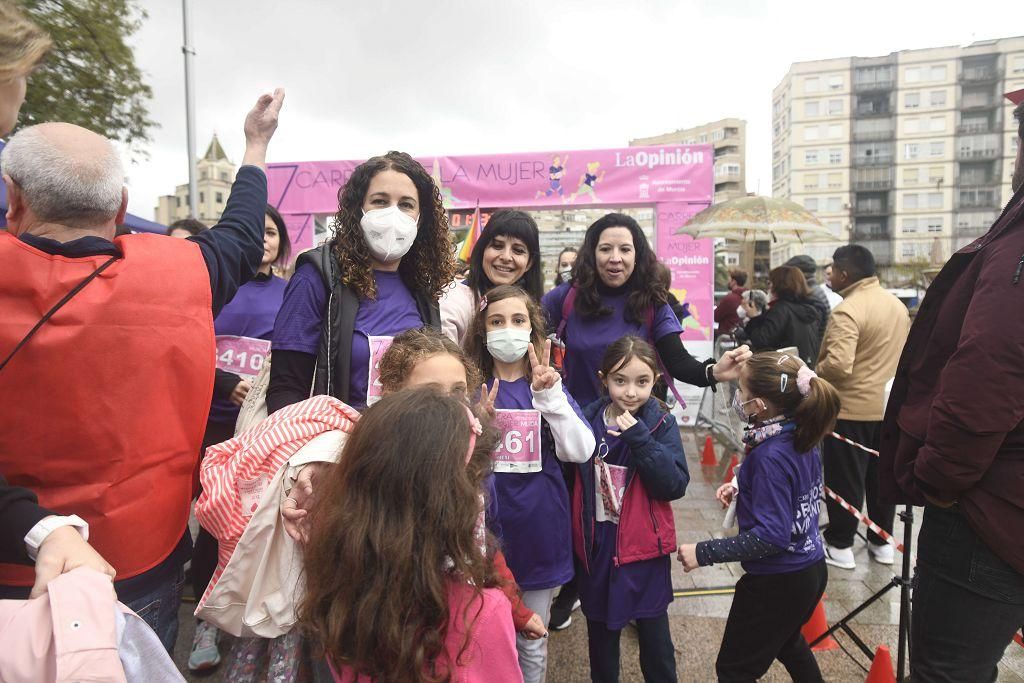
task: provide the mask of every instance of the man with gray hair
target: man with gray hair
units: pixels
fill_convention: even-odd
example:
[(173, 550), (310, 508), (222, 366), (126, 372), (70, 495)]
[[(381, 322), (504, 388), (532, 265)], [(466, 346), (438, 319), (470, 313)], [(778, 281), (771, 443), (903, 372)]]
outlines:
[(882, 426), (879, 464), (880, 492), (891, 502), (926, 506), (918, 537), (917, 571), (911, 625), (911, 681), (995, 681), (998, 663), (1024, 619), (1024, 390), (1024, 315), (1020, 315), (1024, 291), (1024, 89), (1009, 93), (1018, 125), (1017, 153), (1012, 182), (1013, 196), (988, 233), (956, 252), (933, 280), (915, 318), (900, 359)]
[[(53, 122), (26, 128), (10, 139), (0, 158), (0, 166), (8, 195), (8, 231), (0, 237), (0, 392), (9, 399), (0, 413), (0, 469), (13, 485), (32, 488), (43, 507), (62, 515), (79, 514), (89, 525), (91, 543), (116, 571), (118, 598), (148, 621), (170, 652), (174, 646), (185, 562), (192, 553), (187, 526), (193, 483), (213, 385), (215, 351), (213, 317), (257, 271), (262, 258), (267, 185), (264, 169), (267, 146), (275, 130), (284, 92), (261, 97), (245, 119), (245, 154), (221, 220), (213, 229), (185, 240), (153, 235), (114, 236), (127, 208), (124, 174), (117, 152), (107, 139), (74, 125)], [(30, 568), (0, 563), (0, 598), (25, 596), (33, 582)]]

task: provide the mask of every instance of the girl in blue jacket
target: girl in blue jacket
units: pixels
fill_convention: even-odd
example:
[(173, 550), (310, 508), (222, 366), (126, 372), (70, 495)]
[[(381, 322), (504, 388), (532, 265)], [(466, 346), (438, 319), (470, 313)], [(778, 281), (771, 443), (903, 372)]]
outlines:
[(794, 355), (775, 352), (756, 353), (742, 370), (733, 408), (749, 424), (743, 436), (748, 450), (737, 475), (737, 484), (725, 483), (717, 492), (718, 500), (727, 506), (735, 496), (739, 535), (680, 547), (679, 558), (687, 571), (716, 563), (740, 561), (745, 573), (737, 586), (715, 667), (719, 682), (755, 681), (765, 674), (776, 657), (796, 683), (813, 683), (823, 680), (816, 660), (801, 632), (801, 626), (810, 618), (827, 584), (827, 572), (818, 524), (819, 509), (823, 491), (822, 468), (817, 445), (832, 430), (840, 405), (836, 390)]
[(676, 666), (667, 613), (672, 597), (670, 556), (676, 549), (674, 521), (670, 501), (683, 497), (689, 477), (677, 423), (650, 391), (659, 376), (655, 349), (636, 336), (624, 336), (611, 344), (604, 355), (599, 376), (607, 394), (583, 410), (599, 443), (592, 459), (578, 467), (573, 499), (573, 546), (584, 570), (579, 577), (582, 610), (587, 619), (591, 678), (593, 682), (618, 681), (620, 666), (619, 643), (622, 627), (635, 619), (639, 638), (641, 671), (647, 683), (676, 681)]

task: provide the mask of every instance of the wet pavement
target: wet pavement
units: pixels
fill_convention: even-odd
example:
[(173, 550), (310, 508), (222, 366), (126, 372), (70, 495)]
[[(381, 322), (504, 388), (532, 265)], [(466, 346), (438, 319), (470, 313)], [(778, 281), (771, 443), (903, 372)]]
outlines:
[[(730, 589), (742, 574), (739, 564), (717, 565), (686, 574), (679, 563), (673, 561), (673, 586), (679, 596), (670, 606), (669, 613), (680, 681), (704, 682), (714, 680), (714, 664), (731, 602), (731, 595), (706, 595), (712, 589)], [(717, 446), (718, 466), (699, 465), (706, 432), (682, 429), (683, 438), (692, 479), (685, 498), (674, 503), (678, 539), (682, 543), (696, 542), (728, 533), (722, 527), (723, 512), (713, 495), (723, 479), (730, 455)], [(897, 553), (895, 566), (880, 565), (869, 558), (861, 538), (854, 543), (857, 569), (843, 570), (830, 567), (825, 610), (829, 625), (834, 624), (891, 581), (902, 557)], [(583, 683), (589, 680), (585, 619), (576, 611), (572, 625), (563, 631), (550, 634), (548, 682), (552, 683)], [(899, 590), (894, 588), (856, 617), (851, 627), (872, 650), (879, 645), (888, 645), (895, 665), (899, 611)], [(815, 654), (826, 681), (864, 682), (870, 663), (847, 634), (836, 635), (840, 648)], [(636, 631), (627, 626), (622, 639), (622, 682), (643, 681), (639, 668)], [(1024, 683), (1024, 647), (1011, 642), (1000, 664), (998, 681)], [(182, 604), (181, 628), (174, 658), (184, 672), (194, 627), (191, 613), (195, 604)], [(762, 681), (787, 681), (791, 679), (777, 661)], [(203, 677), (185, 676), (189, 681), (222, 681), (219, 671)], [(902, 523), (897, 519), (895, 537), (903, 539)], [(919, 524), (922, 511), (915, 509), (915, 518)], [(825, 509), (822, 505), (822, 524), (825, 520)]]

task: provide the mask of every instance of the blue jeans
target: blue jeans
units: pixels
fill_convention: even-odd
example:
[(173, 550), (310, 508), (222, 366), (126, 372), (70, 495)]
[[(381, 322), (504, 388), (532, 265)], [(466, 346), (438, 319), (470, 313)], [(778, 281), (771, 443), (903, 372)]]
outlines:
[(911, 682), (983, 682), (996, 680), (998, 663), (1016, 631), (1024, 624), (1024, 576), (993, 553), (977, 535), (956, 507), (948, 509), (927, 505), (919, 537), (917, 574), (914, 592), (911, 632)]
[(185, 580), (184, 568), (179, 566), (171, 576), (157, 583), (144, 594), (129, 601), (121, 600), (153, 629), (168, 652), (172, 657), (179, 626), (178, 613), (181, 602)]

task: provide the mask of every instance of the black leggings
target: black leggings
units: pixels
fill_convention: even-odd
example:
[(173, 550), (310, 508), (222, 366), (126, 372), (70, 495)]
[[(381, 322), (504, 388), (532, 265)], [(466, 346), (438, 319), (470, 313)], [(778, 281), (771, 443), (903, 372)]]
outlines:
[(746, 574), (738, 581), (716, 665), (719, 682), (753, 682), (763, 676), (777, 657), (795, 683), (817, 683), (823, 680), (815, 658), (800, 630), (810, 617), (824, 592), (828, 577), (826, 563), (822, 560), (812, 566), (795, 572), (762, 575)]

